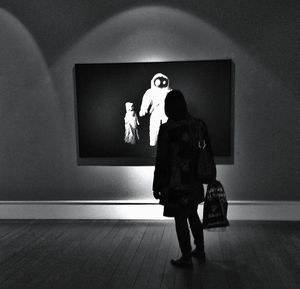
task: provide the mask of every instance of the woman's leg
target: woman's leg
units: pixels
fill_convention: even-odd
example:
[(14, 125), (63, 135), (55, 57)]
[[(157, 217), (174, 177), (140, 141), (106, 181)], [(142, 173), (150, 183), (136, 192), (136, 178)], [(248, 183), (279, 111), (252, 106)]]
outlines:
[(193, 237), (194, 237), (194, 242), (196, 246), (197, 251), (202, 252), (204, 252), (204, 244), (203, 227), (198, 214), (197, 209), (197, 205), (196, 207), (191, 209), (190, 214), (188, 214), (188, 218), (189, 222)]
[(175, 223), (176, 231), (180, 249), (181, 249), (182, 255), (183, 257), (190, 258), (191, 254), (190, 234), (189, 231), (186, 213), (183, 211), (178, 213), (175, 217)]

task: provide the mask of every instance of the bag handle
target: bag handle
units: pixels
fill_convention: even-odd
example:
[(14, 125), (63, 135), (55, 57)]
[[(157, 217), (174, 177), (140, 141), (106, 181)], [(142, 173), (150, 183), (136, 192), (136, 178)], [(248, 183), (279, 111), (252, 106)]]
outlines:
[(206, 147), (206, 143), (204, 138), (203, 127), (201, 123), (201, 121), (202, 120), (198, 119), (199, 126), (198, 133), (198, 148), (202, 150)]

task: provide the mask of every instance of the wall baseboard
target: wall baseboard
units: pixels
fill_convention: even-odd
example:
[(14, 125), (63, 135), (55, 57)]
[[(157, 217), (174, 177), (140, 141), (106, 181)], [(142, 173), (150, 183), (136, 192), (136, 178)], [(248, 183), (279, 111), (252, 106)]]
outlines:
[[(167, 219), (162, 216), (163, 211), (163, 207), (152, 201), (145, 200), (141, 201), (129, 200), (123, 200), (119, 201), (0, 201), (0, 219), (78, 219), (82, 220), (95, 219), (117, 219), (156, 220)], [(256, 220), (279, 221), (300, 221), (300, 201), (228, 201), (228, 220)], [(203, 206), (199, 205), (199, 213), (202, 217), (203, 210)]]

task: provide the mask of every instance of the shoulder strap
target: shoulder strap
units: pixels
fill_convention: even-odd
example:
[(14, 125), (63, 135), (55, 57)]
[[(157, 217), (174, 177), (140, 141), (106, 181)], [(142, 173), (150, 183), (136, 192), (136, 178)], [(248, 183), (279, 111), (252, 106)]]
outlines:
[(205, 136), (204, 138), (205, 130), (205, 126), (204, 122), (200, 119), (197, 119), (198, 129), (198, 146), (200, 149), (204, 149), (206, 147)]

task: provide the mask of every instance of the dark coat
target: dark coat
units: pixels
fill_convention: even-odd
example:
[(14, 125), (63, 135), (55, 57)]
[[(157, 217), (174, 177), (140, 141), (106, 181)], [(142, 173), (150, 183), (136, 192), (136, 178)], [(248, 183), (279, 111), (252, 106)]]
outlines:
[(158, 138), (156, 159), (153, 186), (153, 191), (160, 192), (161, 196), (160, 203), (165, 206), (164, 215), (171, 216), (165, 211), (167, 206), (195, 207), (204, 200), (204, 193), (203, 184), (197, 178), (196, 170), (197, 166), (198, 144), (198, 136), (201, 129), (208, 145), (210, 145), (208, 139), (206, 127), (203, 121), (194, 118), (190, 116), (187, 119), (175, 121), (169, 119), (166, 123), (161, 125)]

